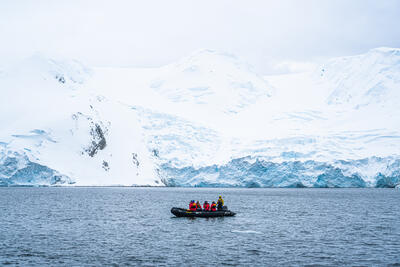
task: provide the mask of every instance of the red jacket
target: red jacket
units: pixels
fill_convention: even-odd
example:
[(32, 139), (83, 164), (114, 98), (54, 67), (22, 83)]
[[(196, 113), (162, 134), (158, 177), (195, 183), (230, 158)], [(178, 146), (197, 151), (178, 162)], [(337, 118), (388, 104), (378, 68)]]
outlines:
[(209, 203), (205, 203), (204, 205), (203, 203), (203, 208), (205, 211), (209, 211), (210, 209), (210, 204)]
[(190, 203), (189, 206), (189, 210), (194, 211), (198, 210), (197, 209), (197, 207), (196, 203)]
[(211, 211), (216, 211), (216, 209), (217, 205), (215, 203), (211, 205)]

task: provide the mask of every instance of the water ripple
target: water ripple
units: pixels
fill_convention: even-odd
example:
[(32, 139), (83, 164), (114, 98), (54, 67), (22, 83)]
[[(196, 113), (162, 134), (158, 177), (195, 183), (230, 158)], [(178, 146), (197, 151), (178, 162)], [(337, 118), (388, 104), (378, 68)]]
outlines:
[[(179, 265), (192, 266), (224, 265), (265, 266), (400, 266), (400, 194), (398, 190), (380, 189), (217, 189), (169, 188), (0, 188), (0, 265), (49, 266), (175, 266)], [(186, 206), (188, 200), (214, 200), (221, 193), (230, 208), (238, 213), (236, 217), (228, 218), (192, 219), (171, 217), (170, 210), (171, 206)]]

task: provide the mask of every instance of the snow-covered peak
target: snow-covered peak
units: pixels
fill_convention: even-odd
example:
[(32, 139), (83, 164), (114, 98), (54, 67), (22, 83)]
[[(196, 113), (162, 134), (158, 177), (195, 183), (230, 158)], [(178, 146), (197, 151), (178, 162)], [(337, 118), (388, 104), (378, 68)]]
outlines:
[[(14, 130), (21, 127), (25, 128), (29, 127), (30, 121), (34, 122), (34, 120), (27, 120), (26, 117), (49, 118), (51, 114), (61, 113), (69, 108), (62, 109), (78, 89), (82, 87), (83, 83), (89, 76), (90, 70), (82, 64), (73, 60), (59, 60), (51, 59), (38, 52), (32, 56), (21, 61), (5, 70), (0, 77), (0, 85), (2, 96), (0, 99), (0, 112), (9, 115), (1, 117), (3, 123), (13, 124)], [(7, 128), (11, 130), (12, 126)], [(52, 111), (57, 110), (57, 112)]]
[(209, 49), (202, 49), (196, 51), (190, 55), (181, 59), (177, 62), (173, 63), (167, 66), (174, 66), (175, 68), (185, 72), (206, 71), (223, 71), (225, 74), (229, 69), (236, 68), (243, 69), (241, 70), (252, 72), (251, 66), (241, 60), (233, 54), (218, 51)]
[(63, 84), (82, 84), (88, 77), (91, 72), (91, 70), (78, 61), (72, 60), (53, 59), (48, 57), (41, 53), (35, 53), (35, 54), (17, 63), (9, 69), (5, 71), (5, 76), (9, 76), (13, 78), (18, 77), (28, 80), (35, 80), (37, 79), (42, 80), (53, 79)]
[(327, 82), (332, 91), (327, 100), (327, 104), (344, 104), (357, 109), (371, 104), (390, 105), (392, 101), (400, 96), (400, 49), (396, 48), (391, 48), (383, 47), (370, 50), (370, 51), (364, 54), (354, 56), (335, 58), (329, 61), (320, 68), (318, 74), (323, 80)]
[(394, 54), (398, 56), (400, 55), (400, 48), (383, 47), (379, 47), (377, 48), (372, 49), (367, 53), (375, 53), (386, 54), (393, 55)]
[(151, 87), (162, 95), (175, 102), (193, 104), (202, 108), (206, 107), (228, 113), (236, 113), (259, 100), (269, 97), (271, 93), (271, 86), (260, 76), (253, 72), (249, 66), (241, 61), (233, 55), (225, 53), (221, 53), (211, 50), (200, 50), (176, 63), (165, 66), (160, 71), (160, 75), (151, 82)]

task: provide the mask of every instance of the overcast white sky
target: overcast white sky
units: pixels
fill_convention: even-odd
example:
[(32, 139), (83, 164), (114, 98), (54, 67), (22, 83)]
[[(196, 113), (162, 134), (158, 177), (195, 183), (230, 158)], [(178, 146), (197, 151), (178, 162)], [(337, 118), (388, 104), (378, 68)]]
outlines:
[(228, 0), (208, 0), (190, 1), (160, 0), (124, 1), (114, 0), (106, 1), (64, 0), (66, 1), (44, 0), (21, 1), (17, 0), (0, 0), (0, 67), (4, 67), (11, 62), (27, 57), (36, 52), (81, 60), (91, 66), (160, 66), (174, 61), (199, 49), (208, 48), (233, 53), (253, 65), (259, 73), (269, 73), (274, 70), (273, 66), (282, 61), (317, 61), (328, 57), (363, 53), (372, 48), (381, 46), (400, 47), (400, 0), (278, 0), (268, 1), (244, 0), (240, 1)]

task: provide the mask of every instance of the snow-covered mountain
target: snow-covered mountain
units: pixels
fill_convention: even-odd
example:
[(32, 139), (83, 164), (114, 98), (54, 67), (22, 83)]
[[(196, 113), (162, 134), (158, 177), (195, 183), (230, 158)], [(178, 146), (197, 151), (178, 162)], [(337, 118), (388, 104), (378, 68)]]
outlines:
[(130, 108), (111, 101), (85, 87), (85, 82), (92, 77), (91, 71), (76, 62), (50, 60), (40, 55), (36, 55), (5, 73), (0, 81), (1, 94), (0, 105), (1, 112), (0, 151), (0, 181), (4, 184), (45, 184), (112, 185), (119, 184), (123, 185), (142, 184), (156, 185), (159, 181), (152, 163), (149, 158), (150, 153), (146, 148), (136, 114)]
[(151, 87), (157, 92), (174, 102), (178, 102), (188, 103), (192, 105), (205, 105), (206, 108), (229, 113), (235, 113), (244, 109), (250, 105), (263, 100), (271, 96), (271, 88), (264, 79), (252, 71), (251, 67), (239, 60), (233, 55), (224, 53), (220, 53), (210, 50), (201, 50), (186, 58), (177, 63), (166, 66), (160, 69), (160, 72), (152, 82)]
[(331, 59), (313, 72), (261, 77), (235, 56), (204, 49), (173, 64), (158, 68), (137, 69), (117, 68), (88, 68), (76, 61), (52, 60), (38, 54), (0, 74), (1, 99), (0, 104), (0, 185), (14, 185), (18, 184), (41, 185), (75, 184), (80, 185), (134, 185), (226, 186), (271, 187), (393, 187), (400, 184), (400, 110), (396, 105), (400, 98), (400, 50), (392, 48), (376, 48), (363, 55)]
[(399, 83), (400, 85), (400, 78), (398, 74), (400, 73), (400, 49), (384, 48), (378, 48), (371, 50), (366, 54), (355, 56), (338, 58), (331, 60), (321, 67), (320, 74), (334, 89), (327, 99), (327, 104), (348, 105), (356, 109), (375, 104), (383, 107), (393, 104), (400, 96)]

